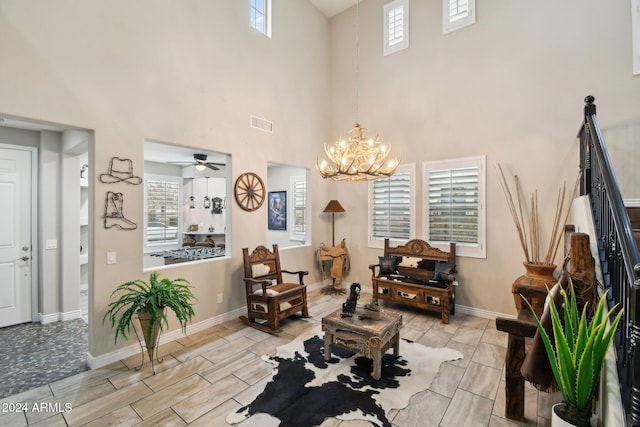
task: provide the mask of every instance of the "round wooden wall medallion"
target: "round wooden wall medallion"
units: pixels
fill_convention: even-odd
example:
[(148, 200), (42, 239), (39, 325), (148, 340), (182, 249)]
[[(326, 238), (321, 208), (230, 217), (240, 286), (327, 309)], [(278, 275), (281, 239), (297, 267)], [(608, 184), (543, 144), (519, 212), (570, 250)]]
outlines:
[(259, 176), (254, 173), (248, 172), (240, 175), (236, 181), (234, 187), (234, 193), (236, 201), (243, 210), (248, 211), (254, 211), (260, 208), (264, 202), (265, 198), (265, 187), (263, 182)]

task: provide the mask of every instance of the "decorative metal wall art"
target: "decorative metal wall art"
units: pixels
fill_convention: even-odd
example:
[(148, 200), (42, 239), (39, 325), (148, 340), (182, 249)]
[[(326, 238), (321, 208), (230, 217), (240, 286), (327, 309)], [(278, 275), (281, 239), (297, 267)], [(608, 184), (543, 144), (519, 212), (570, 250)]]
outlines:
[(134, 230), (137, 228), (137, 224), (125, 217), (123, 211), (123, 194), (120, 192), (113, 192), (109, 191), (106, 193), (104, 217), (104, 228), (107, 229), (116, 228), (120, 230)]
[(142, 183), (142, 178), (133, 174), (133, 164), (131, 159), (124, 159), (117, 157), (112, 157), (110, 160), (108, 172), (99, 175), (99, 181), (102, 183), (110, 184), (122, 182), (133, 185), (138, 185)]

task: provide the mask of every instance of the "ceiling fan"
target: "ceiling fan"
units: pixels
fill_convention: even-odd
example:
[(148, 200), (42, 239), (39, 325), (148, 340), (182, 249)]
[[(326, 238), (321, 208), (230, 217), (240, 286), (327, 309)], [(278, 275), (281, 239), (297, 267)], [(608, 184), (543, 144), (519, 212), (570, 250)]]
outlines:
[[(193, 154), (194, 162), (192, 163), (186, 163), (188, 165), (193, 165), (198, 171), (203, 171), (207, 168), (215, 171), (220, 170), (220, 167), (224, 167), (226, 164), (222, 163), (207, 162), (208, 154), (201, 154), (195, 153), (197, 154)], [(184, 164), (184, 162), (169, 162), (176, 164)]]

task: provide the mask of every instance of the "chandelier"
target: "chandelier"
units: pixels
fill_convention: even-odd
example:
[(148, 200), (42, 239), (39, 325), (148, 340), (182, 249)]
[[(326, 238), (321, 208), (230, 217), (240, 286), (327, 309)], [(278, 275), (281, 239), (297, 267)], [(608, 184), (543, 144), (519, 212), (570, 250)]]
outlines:
[(356, 124), (350, 132), (349, 140), (340, 139), (331, 145), (325, 144), (324, 150), (327, 158), (320, 160), (316, 158), (316, 167), (322, 178), (330, 178), (336, 181), (366, 181), (391, 176), (399, 166), (399, 160), (395, 157), (387, 161), (390, 151), (390, 146), (380, 141), (376, 138), (365, 138), (363, 129), (358, 122), (358, 86), (359, 64), (359, 0), (356, 0), (356, 88), (355, 92), (356, 114)]

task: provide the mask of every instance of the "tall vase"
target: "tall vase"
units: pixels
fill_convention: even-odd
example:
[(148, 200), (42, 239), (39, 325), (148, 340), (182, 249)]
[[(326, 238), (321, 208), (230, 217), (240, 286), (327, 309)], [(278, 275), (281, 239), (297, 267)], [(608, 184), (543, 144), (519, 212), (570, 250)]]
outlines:
[[(550, 288), (555, 284), (557, 280), (554, 275), (556, 265), (552, 264), (541, 264), (524, 262), (525, 274), (517, 278), (512, 285), (512, 291), (514, 298), (515, 305), (518, 311), (524, 306), (520, 295), (516, 290), (516, 286), (537, 287), (543, 289)], [(542, 313), (545, 298), (531, 298), (530, 302), (536, 313)], [(525, 303), (524, 308), (528, 309)]]
[(149, 326), (151, 319), (149, 313), (145, 310), (138, 310), (138, 318), (141, 326), (143, 338), (148, 354), (150, 360), (153, 364), (154, 355), (159, 333), (159, 324), (156, 322), (153, 326), (151, 337), (148, 337), (147, 334), (149, 330)]

